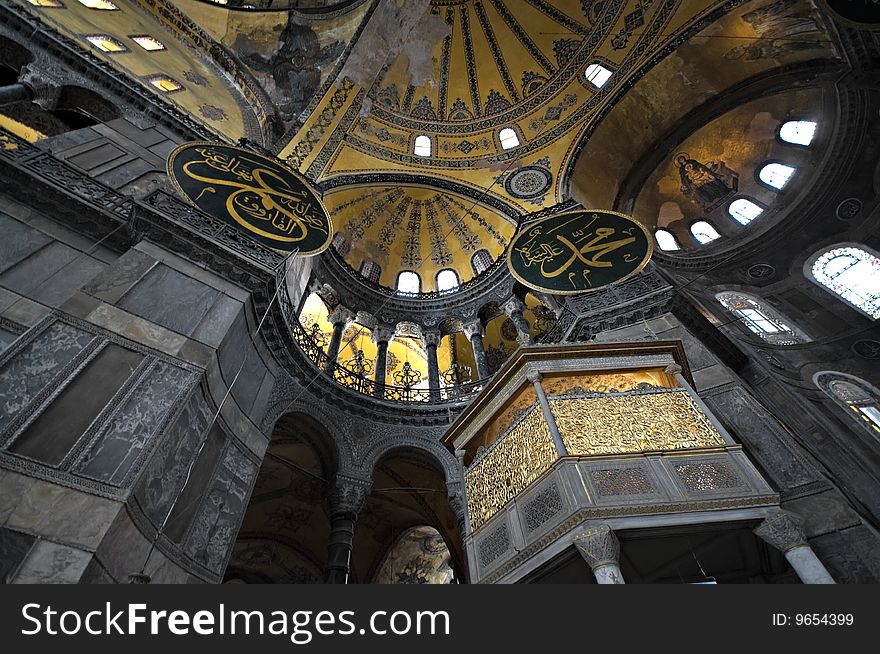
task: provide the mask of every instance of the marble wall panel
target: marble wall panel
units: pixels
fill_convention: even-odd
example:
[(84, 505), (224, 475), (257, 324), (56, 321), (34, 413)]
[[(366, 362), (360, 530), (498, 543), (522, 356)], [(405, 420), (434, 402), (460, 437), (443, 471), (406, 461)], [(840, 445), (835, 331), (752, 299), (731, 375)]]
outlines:
[(4, 428), (51, 379), (67, 364), (95, 337), (83, 330), (65, 323), (56, 322), (50, 326), (8, 360), (0, 365), (0, 421), (0, 429)]
[(30, 535), (0, 527), (0, 584), (9, 583), (19, 566), (26, 556), (36, 539)]
[(195, 379), (194, 374), (164, 362), (158, 362), (145, 379), (141, 380), (130, 396), (113, 416), (97, 438), (75, 466), (74, 471), (102, 482), (119, 486), (123, 484), (132, 468), (147, 446), (152, 436), (158, 432), (175, 401)]
[(229, 552), (236, 538), (241, 519), (246, 509), (248, 496), (257, 471), (257, 465), (247, 458), (241, 450), (230, 442), (228, 443), (216, 475), (201, 505), (200, 510), (194, 522), (185, 550), (192, 558), (216, 573), (221, 573)]
[(160, 264), (151, 269), (140, 282), (130, 289), (118, 303), (121, 308), (181, 334), (189, 335), (200, 322), (216, 299), (218, 291), (167, 266)]
[(32, 254), (50, 243), (52, 239), (45, 234), (5, 214), (0, 213), (0, 233), (3, 237), (0, 241), (0, 273), (4, 272)]
[(166, 429), (162, 440), (157, 447), (138, 484), (136, 494), (139, 506), (147, 518), (155, 525), (160, 525), (165, 518), (175, 498), (178, 494), (202, 436), (213, 416), (213, 412), (207, 403), (203, 391), (197, 390), (172, 424)]

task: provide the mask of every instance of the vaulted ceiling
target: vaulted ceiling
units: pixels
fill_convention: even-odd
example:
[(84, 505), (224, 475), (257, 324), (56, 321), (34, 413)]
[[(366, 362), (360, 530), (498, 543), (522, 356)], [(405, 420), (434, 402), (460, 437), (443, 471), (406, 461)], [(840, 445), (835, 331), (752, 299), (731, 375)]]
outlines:
[[(792, 92), (782, 84), (761, 86), (761, 80), (789, 78), (788, 86), (816, 86), (815, 76), (841, 61), (825, 16), (812, 0), (454, 0), (357, 0), (329, 3), (285, 2), (279, 12), (199, 0), (118, 0), (116, 12), (89, 9), (76, 0), (63, 0), (63, 8), (34, 7), (29, 0), (14, 1), (72, 40), (82, 42), (86, 34), (106, 33), (126, 46), (123, 52), (103, 52), (83, 43), (95, 55), (232, 141), (245, 136), (270, 147), (322, 188), (337, 231), (347, 239), (342, 250), (353, 269), (370, 259), (382, 267), (380, 283), (392, 287), (400, 270), (420, 272), (423, 291), (434, 291), (437, 271), (452, 267), (463, 283), (475, 275), (470, 261), (476, 249), (487, 249), (493, 259), (502, 256), (522, 216), (571, 198), (585, 206), (629, 210), (646, 225), (655, 226), (665, 203), (677, 204), (684, 220), (696, 215), (674, 190), (672, 160), (679, 151), (736, 169), (741, 180), (752, 174), (758, 158), (772, 154), (771, 141), (748, 142), (794, 112), (815, 114), (829, 127), (835, 117), (824, 113), (832, 103), (824, 92)], [(130, 41), (135, 34), (152, 34), (166, 46), (162, 51), (147, 52)], [(611, 72), (606, 84), (595, 85), (584, 74), (592, 63)], [(180, 83), (182, 89), (163, 93), (150, 82), (161, 73)], [(510, 127), (519, 143), (505, 150), (498, 131)], [(430, 138), (429, 152), (414, 149), (418, 136)]]

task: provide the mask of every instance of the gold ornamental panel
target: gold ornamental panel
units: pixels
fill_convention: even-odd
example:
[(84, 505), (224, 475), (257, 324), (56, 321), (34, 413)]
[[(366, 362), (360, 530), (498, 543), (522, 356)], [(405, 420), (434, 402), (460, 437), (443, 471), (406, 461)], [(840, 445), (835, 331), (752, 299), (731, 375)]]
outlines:
[(651, 451), (676, 450), (718, 446), (724, 444), (722, 437), (686, 391), (674, 391), (628, 395), (614, 395), (595, 397), (550, 399), (550, 405), (568, 454), (577, 456), (623, 454)]
[(490, 451), (466, 472), (466, 491), (472, 531), (477, 529), (543, 473), (557, 460), (557, 453), (548, 426), (540, 409), (534, 406), (531, 411), (518, 425), (496, 442)]

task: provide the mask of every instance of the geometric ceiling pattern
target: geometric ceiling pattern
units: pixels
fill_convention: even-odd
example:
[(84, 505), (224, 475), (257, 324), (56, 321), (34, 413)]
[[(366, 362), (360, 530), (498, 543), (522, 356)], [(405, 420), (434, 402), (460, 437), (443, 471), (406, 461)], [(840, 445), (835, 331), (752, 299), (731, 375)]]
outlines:
[(337, 249), (354, 269), (359, 270), (364, 261), (371, 261), (381, 268), (379, 283), (393, 288), (399, 270), (420, 271), (422, 292), (436, 291), (436, 274), (443, 269), (455, 270), (461, 283), (473, 278), (472, 258), (478, 250), (487, 250), (493, 260), (503, 253), (515, 230), (515, 226), (496, 211), (474, 203), (471, 199), (428, 187), (404, 185), (372, 185), (368, 187), (345, 186), (325, 194), (324, 201), (336, 230), (345, 240)]

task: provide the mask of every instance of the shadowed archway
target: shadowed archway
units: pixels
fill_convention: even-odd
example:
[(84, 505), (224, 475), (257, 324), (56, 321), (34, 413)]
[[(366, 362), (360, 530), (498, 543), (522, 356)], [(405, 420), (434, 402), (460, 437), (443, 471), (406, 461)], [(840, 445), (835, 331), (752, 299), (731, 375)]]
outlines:
[(336, 451), (328, 431), (315, 419), (300, 413), (291, 413), (281, 417), (276, 424), (250, 499), (224, 579), (226, 583), (235, 580), (250, 583), (320, 583), (326, 559), (330, 525), (323, 503), (327, 482), (335, 473), (337, 465)]

